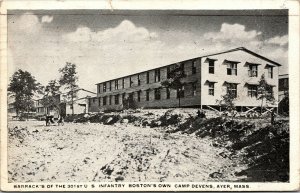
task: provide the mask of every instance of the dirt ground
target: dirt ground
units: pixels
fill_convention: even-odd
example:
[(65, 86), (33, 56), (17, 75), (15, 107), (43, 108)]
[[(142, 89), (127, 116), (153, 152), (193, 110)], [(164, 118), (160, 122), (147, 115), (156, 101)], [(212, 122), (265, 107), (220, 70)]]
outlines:
[(8, 151), (8, 164), (9, 182), (86, 182), (97, 181), (95, 182), (138, 181), (157, 182), (161, 181), (174, 182), (185, 181), (189, 182), (218, 181), (236, 181), (241, 180), (244, 176), (235, 177), (235, 173), (245, 169), (245, 166), (237, 160), (232, 160), (222, 157), (220, 153), (228, 151), (225, 148), (213, 146), (211, 139), (207, 138), (200, 139), (193, 134), (167, 133), (161, 128), (138, 127), (127, 124), (123, 124), (105, 125), (97, 123), (67, 123), (63, 126), (45, 126), (43, 121), (11, 121), (8, 128), (24, 128), (21, 132), (19, 138), (15, 136), (9, 136)]

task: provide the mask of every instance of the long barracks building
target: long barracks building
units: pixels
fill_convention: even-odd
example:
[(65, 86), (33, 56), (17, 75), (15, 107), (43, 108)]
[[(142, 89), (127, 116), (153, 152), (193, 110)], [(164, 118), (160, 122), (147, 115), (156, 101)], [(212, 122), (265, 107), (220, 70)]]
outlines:
[[(97, 96), (89, 99), (89, 112), (95, 112), (112, 109), (119, 110), (124, 108), (123, 102), (127, 99), (132, 99), (137, 107), (150, 108), (157, 108), (178, 107), (178, 93), (174, 90), (162, 87), (160, 83), (168, 78), (168, 72), (176, 65), (180, 65), (186, 76), (183, 80), (185, 84), (181, 97), (181, 107), (190, 107), (207, 108), (218, 111), (220, 110), (217, 101), (221, 99), (221, 96), (229, 92), (233, 93), (236, 97), (235, 104), (239, 110), (246, 111), (252, 111), (261, 106), (261, 101), (257, 99), (257, 91), (260, 78), (264, 74), (268, 84), (272, 86), (272, 91), (277, 102), (278, 100), (278, 70), (281, 65), (243, 47), (240, 47), (235, 49), (191, 59), (134, 74), (103, 82), (97, 84)], [(269, 106), (271, 108), (277, 107), (277, 103)]]

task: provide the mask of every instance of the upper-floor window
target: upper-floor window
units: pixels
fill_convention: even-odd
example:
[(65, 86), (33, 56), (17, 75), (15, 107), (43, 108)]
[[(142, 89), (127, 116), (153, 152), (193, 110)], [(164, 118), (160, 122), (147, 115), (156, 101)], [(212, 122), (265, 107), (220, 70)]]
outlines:
[(233, 63), (227, 62), (227, 75), (237, 75), (237, 63)]
[(154, 93), (155, 95), (154, 99), (155, 97), (155, 100), (160, 100), (161, 99), (160, 88), (156, 88)]
[(257, 77), (258, 75), (258, 65), (252, 64), (249, 65), (248, 73), (249, 77)]
[(192, 63), (192, 74), (196, 74), (196, 61), (195, 59)]
[(150, 80), (149, 73), (149, 72), (146, 72), (146, 80), (148, 85), (150, 81), (149, 78)]
[(103, 85), (103, 92), (106, 92), (106, 82), (104, 82)]
[(100, 84), (98, 84), (98, 93), (100, 93)]
[(208, 83), (209, 89), (208, 90), (208, 94), (214, 96), (214, 82), (210, 82)]
[(180, 67), (183, 74), (185, 74), (185, 64), (184, 63), (180, 63)]
[(115, 104), (119, 104), (119, 95), (115, 95)]
[(257, 97), (258, 89), (257, 85), (248, 85), (248, 96), (251, 97)]
[(122, 78), (122, 87), (124, 90), (125, 86), (125, 80), (126, 79)]
[(215, 66), (215, 60), (209, 60), (209, 74), (214, 74)]
[(167, 66), (167, 79), (171, 78), (170, 73), (171, 69), (170, 66)]
[(160, 80), (160, 69), (155, 69), (155, 82), (159, 82)]
[(115, 90), (118, 90), (118, 80), (115, 80)]
[(130, 87), (132, 87), (133, 81), (132, 82), (132, 77), (129, 77), (130, 85)]
[(140, 86), (141, 85), (140, 74), (137, 75), (138, 81), (138, 86)]
[(228, 83), (227, 86), (227, 94), (231, 95), (234, 99), (235, 98), (237, 97), (237, 84), (232, 83)]
[(272, 66), (268, 66), (268, 78), (273, 78), (273, 67)]
[(113, 90), (112, 89), (112, 82), (110, 80), (109, 85), (109, 91)]
[(283, 78), (279, 79), (279, 86), (278, 87), (279, 91), (288, 91), (289, 85), (288, 78)]

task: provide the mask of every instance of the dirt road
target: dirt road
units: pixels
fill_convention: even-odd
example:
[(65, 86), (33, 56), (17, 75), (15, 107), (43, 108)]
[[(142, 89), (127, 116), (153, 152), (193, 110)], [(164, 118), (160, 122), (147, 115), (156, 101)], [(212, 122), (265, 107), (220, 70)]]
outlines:
[(187, 135), (178, 133), (168, 134), (164, 132), (162, 128), (142, 128), (124, 124), (111, 125), (74, 123), (67, 123), (63, 126), (44, 126), (44, 122), (32, 121), (23, 122), (13, 121), (9, 123), (9, 128), (25, 128), (23, 131), (23, 140), (15, 136), (9, 136), (8, 153), (9, 182), (86, 182), (95, 181), (99, 182), (132, 181), (143, 181), (154, 182), (165, 181), (172, 182), (187, 181), (191, 182), (204, 181), (234, 181), (240, 179), (233, 174), (237, 171), (241, 171), (244, 167), (237, 161), (222, 157), (226, 151), (224, 148), (218, 148), (211, 145), (211, 140), (206, 138), (201, 139), (193, 135)]

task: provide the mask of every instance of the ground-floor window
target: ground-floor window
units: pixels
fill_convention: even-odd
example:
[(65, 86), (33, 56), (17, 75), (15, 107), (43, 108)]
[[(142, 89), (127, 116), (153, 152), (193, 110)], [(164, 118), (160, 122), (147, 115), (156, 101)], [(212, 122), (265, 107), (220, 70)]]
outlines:
[(139, 103), (141, 100), (141, 91), (137, 91), (137, 97)]
[(105, 95), (103, 98), (103, 106), (107, 105), (106, 104), (107, 98)]
[(115, 104), (119, 104), (119, 95), (115, 95)]
[(192, 95), (195, 96), (196, 96), (196, 90), (197, 86), (196, 83), (192, 83)]
[(150, 91), (151, 90), (146, 90), (146, 101), (149, 101)]
[(155, 93), (155, 100), (160, 100), (161, 99), (160, 88), (156, 88), (155, 91), (154, 95)]
[(237, 84), (232, 83), (228, 83), (227, 86), (227, 94), (228, 94), (235, 98), (237, 97)]
[(166, 98), (169, 99), (170, 99), (170, 88), (166, 88)]
[(251, 97), (257, 97), (257, 93), (258, 89), (257, 90), (257, 85), (248, 85), (248, 96)]
[(214, 83), (213, 82), (209, 82), (209, 86), (208, 84), (209, 88), (208, 91), (209, 95), (215, 96), (214, 95)]
[(101, 98), (99, 96), (98, 101), (98, 106), (101, 106)]
[(181, 89), (177, 89), (177, 98), (184, 98), (185, 94), (185, 88), (183, 85)]

